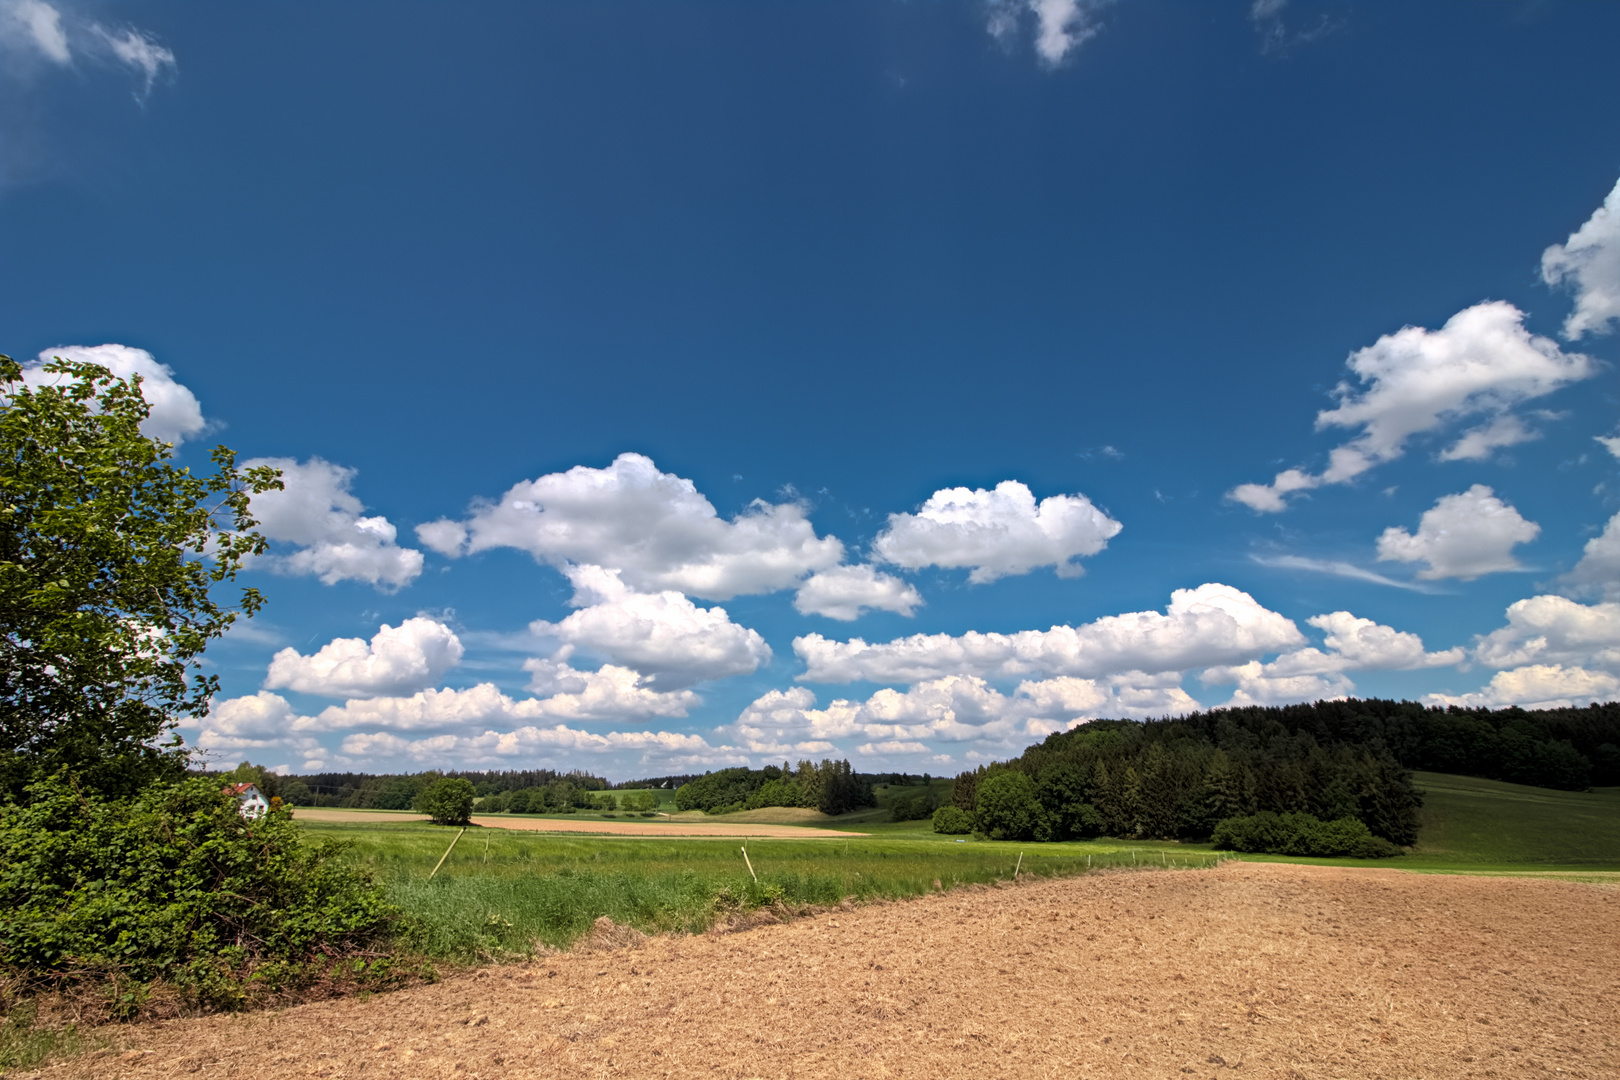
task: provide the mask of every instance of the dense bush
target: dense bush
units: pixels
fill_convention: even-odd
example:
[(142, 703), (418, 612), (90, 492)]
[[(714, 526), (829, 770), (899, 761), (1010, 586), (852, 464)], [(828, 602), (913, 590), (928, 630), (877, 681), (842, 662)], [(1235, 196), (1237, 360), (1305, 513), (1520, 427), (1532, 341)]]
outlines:
[(1213, 844), (1218, 850), (1323, 857), (1350, 856), (1360, 858), (1383, 858), (1401, 854), (1401, 849), (1388, 841), (1374, 836), (1360, 820), (1350, 817), (1325, 822), (1307, 813), (1278, 814), (1266, 811), (1252, 815), (1225, 819), (1218, 823), (1213, 834)]
[[(339, 862), (340, 844), (306, 842), (284, 811), (249, 822), (214, 780), (196, 779), (148, 788), (132, 800), (110, 801), (56, 779), (31, 786), (29, 806), (0, 806), (0, 970), (29, 984), (78, 979), (137, 986), (162, 980), (197, 1007), (234, 1007), (252, 998), (330, 976), (338, 965), (381, 977), (388, 966), (380, 951), (397, 915), (370, 880)], [(138, 1012), (137, 992), (124, 1005)]]
[(414, 807), (418, 812), (428, 814), (435, 824), (464, 826), (469, 824), (476, 796), (476, 790), (468, 780), (457, 778), (442, 778), (425, 787), (415, 800)]
[(973, 818), (970, 813), (952, 804), (938, 808), (933, 815), (933, 831), (940, 834), (959, 835), (973, 832)]

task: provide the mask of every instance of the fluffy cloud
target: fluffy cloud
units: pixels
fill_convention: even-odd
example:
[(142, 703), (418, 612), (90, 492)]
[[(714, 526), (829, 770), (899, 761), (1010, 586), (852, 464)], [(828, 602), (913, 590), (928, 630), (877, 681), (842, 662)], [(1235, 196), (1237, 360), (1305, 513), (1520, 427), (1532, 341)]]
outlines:
[(527, 725), (508, 731), (487, 730), (476, 734), (445, 734), (412, 740), (388, 732), (358, 733), (346, 737), (340, 745), (344, 754), (363, 760), (387, 759), (437, 767), (452, 763), (463, 767), (502, 766), (539, 761), (552, 763), (559, 768), (577, 767), (579, 753), (615, 757), (623, 770), (633, 768), (641, 774), (692, 771), (739, 763), (744, 759), (730, 748), (710, 746), (701, 736), (664, 731), (616, 732), (598, 733), (578, 730), (559, 724), (547, 727)]
[[(298, 714), (282, 696), (266, 691), (217, 703), (206, 717), (182, 725), (199, 732), (189, 740), (202, 753), (233, 755), (251, 753), (262, 759), (278, 751), (302, 758), (304, 770), (360, 761), (370, 768), (386, 757), (435, 762), (490, 762), (557, 751), (620, 753), (641, 752), (644, 760), (661, 760), (674, 771), (736, 761), (735, 750), (711, 747), (702, 737), (675, 732), (591, 732), (569, 727), (570, 722), (619, 722), (682, 717), (700, 701), (691, 691), (655, 692), (636, 671), (608, 665), (596, 672), (578, 671), (557, 662), (537, 660), (525, 664), (539, 698), (514, 699), (487, 682), (467, 689), (428, 689), (412, 695), (352, 700), (311, 716)], [(344, 733), (340, 754), (334, 755), (317, 740), (332, 733)]]
[(190, 739), (195, 755), (206, 761), (233, 761), (251, 756), (263, 761), (277, 754), (286, 754), (304, 771), (319, 771), (327, 766), (330, 755), (309, 732), (309, 718), (299, 716), (286, 700), (277, 694), (261, 691), (256, 694), (216, 703), (208, 715), (197, 721), (182, 721), (181, 728), (198, 730)]
[(422, 553), (396, 545), (397, 530), (384, 516), (362, 517), (363, 505), (349, 490), (357, 471), (313, 457), (304, 464), (289, 458), (256, 458), (243, 463), (244, 467), (269, 466), (281, 470), (285, 490), (265, 492), (252, 497), (252, 512), (259, 522), (259, 531), (272, 540), (299, 545), (302, 549), (289, 554), (267, 556), (269, 567), (281, 573), (314, 576), (329, 586), (343, 580), (363, 581), (379, 587), (397, 588), (412, 582), (423, 569)]
[(815, 573), (799, 587), (794, 600), (794, 608), (802, 614), (813, 614), (844, 621), (852, 621), (869, 609), (888, 611), (910, 617), (916, 607), (924, 604), (921, 595), (912, 585), (894, 576), (878, 571), (869, 565), (835, 567)]
[(1084, 570), (1073, 560), (1098, 553), (1122, 527), (1081, 495), (1058, 495), (1041, 500), (1038, 505), (1029, 487), (1017, 481), (1002, 481), (994, 490), (955, 488), (936, 491), (915, 514), (890, 514), (887, 525), (873, 543), (873, 552), (880, 560), (912, 570), (925, 567), (972, 568), (969, 580), (977, 585), (1051, 564), (1062, 577), (1080, 576)]
[(1552, 245), (1544, 252), (1541, 267), (1544, 281), (1550, 285), (1568, 284), (1575, 296), (1575, 307), (1566, 320), (1563, 330), (1565, 338), (1574, 339), (1589, 333), (1602, 333), (1613, 329), (1620, 320), (1620, 182), (1617, 182), (1601, 206), (1565, 243)]
[(1429, 704), (1473, 708), (1499, 708), (1511, 706), (1533, 709), (1573, 707), (1596, 701), (1613, 700), (1620, 691), (1620, 676), (1560, 665), (1530, 665), (1496, 673), (1485, 689), (1480, 692), (1460, 695), (1430, 694), (1425, 699)]
[(617, 722), (648, 717), (681, 717), (700, 700), (690, 691), (660, 693), (647, 688), (638, 673), (608, 664), (594, 672), (579, 671), (551, 661), (531, 660), (524, 666), (531, 674), (531, 689), (546, 696), (514, 700), (487, 682), (467, 689), (428, 689), (412, 695), (351, 701), (322, 711), (314, 720), (318, 730), (456, 731), (491, 726), (507, 727), (540, 721)]
[(1588, 541), (1584, 548), (1583, 556), (1572, 570), (1562, 579), (1577, 595), (1596, 595), (1608, 599), (1620, 599), (1620, 512), (1610, 518), (1602, 534)]
[(751, 753), (766, 756), (824, 753), (835, 748), (836, 741), (865, 740), (856, 751), (865, 754), (904, 754), (926, 752), (922, 739), (937, 743), (977, 742), (989, 748), (1003, 750), (1092, 718), (1159, 715), (1196, 709), (1198, 703), (1182, 691), (1175, 677), (1149, 677), (1135, 671), (1104, 680), (1063, 677), (1021, 683), (1012, 694), (1003, 694), (979, 677), (954, 675), (923, 681), (904, 691), (883, 688), (864, 701), (837, 699), (824, 708), (816, 708), (816, 696), (806, 687), (770, 691), (746, 707), (733, 724), (719, 730)]
[(1515, 509), (1495, 496), (1490, 486), (1476, 484), (1466, 492), (1442, 497), (1422, 516), (1416, 535), (1401, 527), (1390, 527), (1381, 534), (1376, 545), (1380, 561), (1423, 562), (1430, 564), (1416, 576), (1427, 581), (1448, 578), (1471, 580), (1488, 573), (1517, 570), (1522, 568), (1510, 551), (1514, 546), (1534, 540), (1540, 531), (1540, 526), (1523, 518)]
[(1542, 595), (1516, 601), (1506, 609), (1507, 625), (1479, 638), (1472, 653), (1479, 663), (1496, 669), (1532, 665), (1563, 664), (1610, 669), (1620, 673), (1620, 601), (1584, 605), (1560, 596)]
[(551, 565), (589, 564), (619, 569), (626, 584), (640, 592), (676, 591), (717, 600), (790, 588), (807, 574), (840, 564), (844, 546), (834, 537), (818, 538), (800, 505), (756, 503), (728, 522), (689, 480), (658, 471), (652, 460), (637, 454), (622, 454), (605, 470), (581, 466), (514, 485), (497, 503), (478, 505), (467, 522), (437, 521), (416, 530), (421, 542), (448, 557), (502, 547), (518, 548)]
[(662, 689), (682, 688), (703, 681), (750, 673), (771, 660), (771, 650), (757, 631), (734, 624), (723, 607), (701, 608), (673, 589), (653, 594), (636, 593), (623, 583), (618, 573), (594, 566), (574, 566), (566, 570), (576, 589), (574, 603), (587, 605), (558, 622), (536, 621), (528, 628), (535, 637), (556, 639), (563, 647), (556, 657), (566, 659), (579, 649), (649, 677), (649, 685)]
[(369, 642), (359, 638), (336, 638), (311, 656), (302, 656), (293, 648), (284, 648), (273, 656), (264, 685), (268, 689), (283, 688), (327, 697), (358, 698), (408, 693), (430, 686), (461, 659), (464, 647), (449, 627), (431, 618), (419, 617), (406, 620), (396, 629), (385, 624)]
[(1324, 631), (1325, 650), (1308, 647), (1283, 654), (1267, 664), (1254, 659), (1244, 664), (1212, 667), (1199, 677), (1205, 685), (1237, 684), (1233, 697), (1225, 706), (1265, 705), (1341, 698), (1355, 691), (1354, 684), (1342, 673), (1354, 670), (1407, 670), (1463, 663), (1467, 655), (1461, 647), (1434, 653), (1427, 652), (1420, 637), (1356, 616), (1344, 610), (1309, 618), (1307, 624)]
[(188, 388), (175, 380), (173, 370), (144, 350), (117, 344), (106, 344), (97, 346), (65, 346), (45, 350), (25, 368), (25, 381), (32, 385), (56, 384), (64, 377), (43, 372), (42, 366), (54, 358), (97, 364), (123, 379), (140, 376), (142, 394), (150, 409), (148, 418), (141, 426), (142, 434), (178, 445), (204, 431), (207, 427), (198, 400)]
[(1079, 627), (1055, 626), (1047, 631), (917, 635), (874, 646), (859, 638), (837, 643), (814, 633), (794, 640), (794, 650), (808, 666), (801, 681), (915, 683), (952, 674), (995, 678), (1015, 677), (1039, 673), (1089, 678), (1130, 671), (1154, 673), (1245, 661), (1267, 653), (1304, 644), (1303, 635), (1291, 620), (1258, 604), (1250, 595), (1229, 586), (1211, 583), (1189, 590), (1175, 590), (1165, 614), (1144, 611), (1105, 617)]
[(1208, 685), (1237, 683), (1232, 698), (1222, 706), (1230, 708), (1342, 699), (1354, 691), (1354, 684), (1342, 674), (1331, 673), (1284, 675), (1272, 673), (1272, 665), (1251, 661), (1245, 664), (1211, 669), (1200, 677)]
[(1037, 54), (1046, 66), (1056, 68), (1074, 51), (1102, 32), (1097, 13), (1108, 0), (988, 0), (986, 22), (987, 30), (999, 42), (1008, 47), (1019, 37), (1022, 25), (1027, 21), (1033, 21), (1033, 43)]
[(1595, 373), (1598, 365), (1584, 354), (1564, 353), (1552, 339), (1531, 335), (1523, 326), (1523, 314), (1506, 302), (1486, 302), (1457, 313), (1438, 332), (1410, 326), (1352, 354), (1346, 363), (1364, 389), (1342, 381), (1334, 392), (1340, 405), (1317, 415), (1316, 428), (1360, 428), (1360, 434), (1330, 452), (1328, 468), (1316, 475), (1297, 468), (1280, 472), (1270, 484), (1241, 484), (1227, 497), (1264, 513), (1283, 510), (1289, 493), (1350, 481), (1376, 466), (1400, 457), (1413, 437), (1472, 419), (1480, 421), (1439, 454), (1445, 460), (1484, 458), (1497, 448), (1523, 441), (1533, 433), (1511, 409)]
[[(1346, 610), (1308, 618), (1308, 624), (1325, 632), (1324, 644), (1340, 666), (1331, 670), (1407, 670), (1456, 664), (1465, 660), (1465, 651), (1458, 647), (1435, 653), (1427, 652), (1419, 635), (1397, 630), (1353, 615)], [(1316, 650), (1303, 650), (1293, 656), (1303, 659), (1303, 653)]]

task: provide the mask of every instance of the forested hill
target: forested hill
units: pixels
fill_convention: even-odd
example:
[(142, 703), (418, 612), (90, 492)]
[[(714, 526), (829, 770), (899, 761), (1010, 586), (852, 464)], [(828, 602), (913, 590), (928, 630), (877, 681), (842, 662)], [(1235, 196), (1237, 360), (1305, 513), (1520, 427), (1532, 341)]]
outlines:
[(1431, 708), (1415, 702), (1374, 699), (1350, 699), (1295, 705), (1214, 710), (1163, 722), (1197, 732), (1223, 746), (1277, 735), (1309, 735), (1322, 746), (1361, 745), (1386, 748), (1405, 768), (1474, 776), (1566, 790), (1582, 790), (1590, 786), (1620, 785), (1620, 703), (1593, 704), (1587, 707), (1544, 710)]
[[(1412, 783), (1410, 769), (1448, 772), (1572, 790), (1620, 782), (1620, 705), (1539, 711), (1432, 709), (1415, 703), (1371, 699), (1218, 710), (1154, 721), (1097, 720), (1051, 736), (1014, 759), (959, 775), (951, 800), (958, 809), (975, 814), (975, 828), (1016, 838), (1067, 839), (1097, 835), (1188, 839), (1209, 837), (1221, 821), (1262, 813), (1310, 815), (1325, 822), (1355, 817), (1376, 836), (1405, 846), (1415, 839), (1421, 796)], [(979, 800), (981, 785), (1006, 772), (1024, 774), (1013, 799), (998, 780), (996, 800), (1028, 804), (1023, 825), (987, 824), (994, 817)]]

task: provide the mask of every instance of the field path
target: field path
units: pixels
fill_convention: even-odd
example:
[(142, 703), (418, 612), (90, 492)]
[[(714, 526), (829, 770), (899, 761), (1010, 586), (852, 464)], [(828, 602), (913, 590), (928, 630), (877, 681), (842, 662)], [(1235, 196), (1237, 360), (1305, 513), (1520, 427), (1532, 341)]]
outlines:
[(843, 910), (736, 934), (653, 938), (618, 950), (580, 950), (365, 1000), (315, 1003), (274, 1013), (199, 1019), (115, 1030), (122, 1048), (47, 1069), (47, 1076), (480, 1077), (954, 1078), (1107, 1077), (1315, 1080), (1336, 1077), (1614, 1077), (1620, 1056), (1620, 890), (1555, 881), (1419, 875), (1394, 871), (1229, 863), (1211, 871), (1114, 872), (999, 888), (964, 889), (915, 901)]
[[(732, 837), (847, 838), (868, 835), (860, 832), (762, 823), (739, 823), (731, 824), (682, 821), (612, 821), (494, 816), (474, 816), (470, 821), (477, 826), (519, 831), (647, 837)], [(429, 820), (427, 816), (400, 812), (363, 811), (317, 808), (301, 808), (296, 812), (298, 820), (316, 822), (361, 823), (424, 822)]]

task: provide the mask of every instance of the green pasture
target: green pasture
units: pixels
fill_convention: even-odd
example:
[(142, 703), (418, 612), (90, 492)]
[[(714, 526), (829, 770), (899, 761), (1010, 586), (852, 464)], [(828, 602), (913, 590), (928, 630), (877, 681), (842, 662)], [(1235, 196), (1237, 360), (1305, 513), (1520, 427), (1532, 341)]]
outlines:
[[(645, 930), (702, 930), (731, 911), (779, 902), (791, 909), (836, 904), (843, 900), (897, 899), (931, 892), (937, 879), (942, 888), (1029, 876), (1058, 876), (1117, 866), (1211, 866), (1214, 853), (1146, 843), (1026, 844), (967, 842), (916, 831), (911, 837), (787, 838), (600, 837), (470, 828), (461, 837), (435, 877), (428, 878), (457, 831), (425, 824), (381, 821), (361, 824), (308, 822), (304, 828), (313, 837), (332, 837), (352, 844), (347, 857), (375, 873), (413, 923), (409, 944), (427, 955), (460, 960), (528, 950), (538, 943), (560, 948), (579, 938), (600, 915)], [(758, 881), (751, 876), (742, 854), (744, 845)]]

